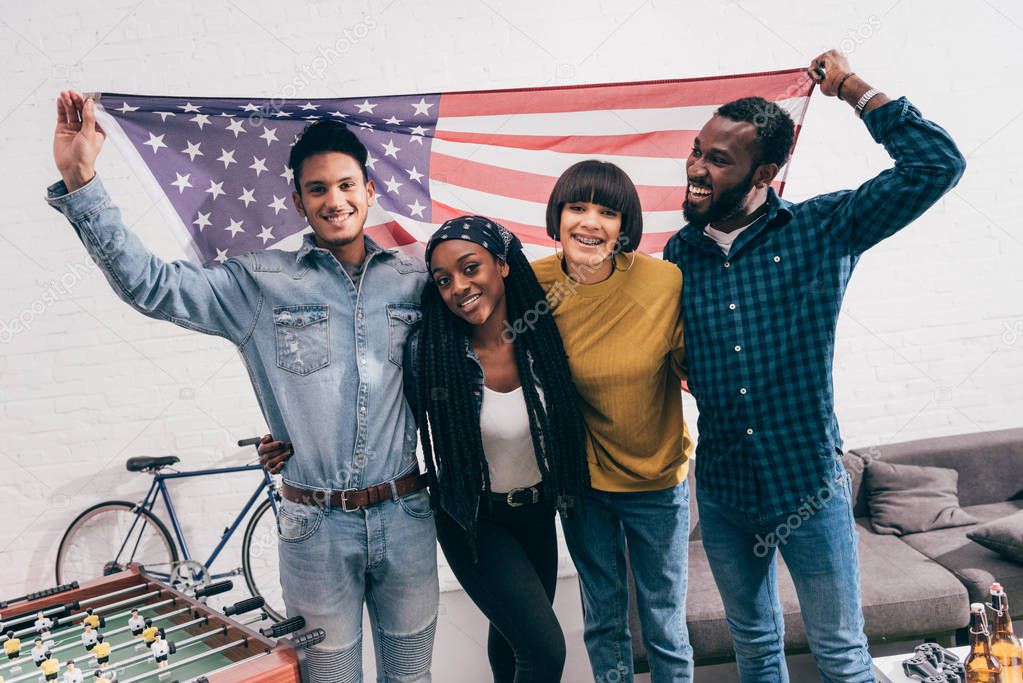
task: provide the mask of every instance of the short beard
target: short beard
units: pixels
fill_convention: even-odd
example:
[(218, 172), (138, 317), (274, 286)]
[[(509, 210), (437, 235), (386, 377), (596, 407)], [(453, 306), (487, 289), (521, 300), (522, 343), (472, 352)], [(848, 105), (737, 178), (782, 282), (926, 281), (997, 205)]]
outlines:
[(754, 185), (753, 179), (756, 168), (754, 167), (744, 180), (724, 192), (700, 215), (694, 214), (685, 202), (683, 208), (683, 214), (686, 222), (699, 226), (705, 226), (709, 224), (722, 222), (742, 212), (744, 200)]

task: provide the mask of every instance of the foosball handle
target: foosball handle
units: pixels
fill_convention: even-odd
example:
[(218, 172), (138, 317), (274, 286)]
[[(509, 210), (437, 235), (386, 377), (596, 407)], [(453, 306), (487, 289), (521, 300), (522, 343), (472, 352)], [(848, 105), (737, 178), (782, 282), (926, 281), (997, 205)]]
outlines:
[(306, 655), (306, 648), (313, 646), (322, 642), (325, 638), (325, 631), (321, 628), (314, 628), (307, 632), (299, 635), (292, 639), (286, 638), (281, 638), (278, 642), (291, 645), (298, 659), (299, 670), (301, 683), (311, 683), (311, 679), (305, 665)]
[(13, 603), (32, 601), (43, 597), (47, 597), (79, 588), (79, 583), (75, 581), (70, 583), (61, 585), (25, 595), (6, 601), (0, 601), (0, 609), (5, 609)]
[(228, 592), (234, 588), (232, 580), (226, 580), (221, 582), (215, 583), (195, 590), (194, 597), (197, 599)]
[(247, 598), (225, 608), (224, 611), (225, 616), (236, 616), (253, 610), (262, 608), (265, 604), (265, 599), (261, 596), (254, 596), (256, 597)]
[(279, 638), (290, 633), (297, 631), (305, 627), (305, 619), (301, 616), (296, 616), (274, 624), (270, 627), (265, 629), (261, 629), (260, 633), (266, 637)]
[(289, 639), (290, 643), (297, 649), (310, 647), (319, 644), (324, 641), (326, 636), (325, 631), (321, 628), (315, 628)]

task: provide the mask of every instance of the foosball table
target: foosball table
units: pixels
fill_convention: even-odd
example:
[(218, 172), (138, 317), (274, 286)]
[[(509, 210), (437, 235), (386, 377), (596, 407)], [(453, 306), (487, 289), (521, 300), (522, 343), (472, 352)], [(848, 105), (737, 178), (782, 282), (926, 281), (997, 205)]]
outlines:
[[(320, 629), (296, 635), (305, 625), (301, 616), (273, 624), (262, 611), (263, 598), (249, 598), (219, 611), (205, 605), (205, 598), (232, 589), (229, 581), (198, 588), (191, 596), (147, 576), (142, 568), (134, 564), (124, 571), (79, 585), (74, 583), (0, 603), (0, 683), (55, 681), (62, 683), (96, 683), (103, 681), (126, 683), (299, 683), (304, 680), (304, 649), (324, 640)], [(257, 629), (260, 622), (271, 623), (267, 628)]]

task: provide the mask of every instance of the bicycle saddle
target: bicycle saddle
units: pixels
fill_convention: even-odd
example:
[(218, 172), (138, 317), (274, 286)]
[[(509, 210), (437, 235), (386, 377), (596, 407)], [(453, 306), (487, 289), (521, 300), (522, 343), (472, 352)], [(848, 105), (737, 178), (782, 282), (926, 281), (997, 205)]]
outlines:
[(127, 470), (131, 472), (138, 472), (157, 469), (180, 462), (178, 456), (160, 456), (158, 457), (133, 457), (128, 459), (126, 463)]

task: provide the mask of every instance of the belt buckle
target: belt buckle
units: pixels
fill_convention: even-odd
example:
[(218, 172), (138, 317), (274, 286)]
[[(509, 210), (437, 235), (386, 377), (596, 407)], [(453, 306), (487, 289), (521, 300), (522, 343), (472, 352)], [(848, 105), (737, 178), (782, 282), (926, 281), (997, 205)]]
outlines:
[(339, 493), (341, 501), (341, 508), (343, 512), (355, 512), (360, 510), (361, 506), (350, 507), (349, 509), (347, 499), (348, 494), (359, 491), (355, 488), (350, 488), (340, 491)]
[(513, 498), (514, 495), (520, 492), (527, 491), (531, 492), (532, 496), (531, 504), (537, 504), (539, 500), (539, 489), (535, 486), (518, 488), (508, 492), (506, 496), (506, 502), (508, 506), (514, 508), (523, 506), (525, 503), (516, 502)]

